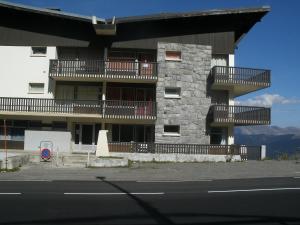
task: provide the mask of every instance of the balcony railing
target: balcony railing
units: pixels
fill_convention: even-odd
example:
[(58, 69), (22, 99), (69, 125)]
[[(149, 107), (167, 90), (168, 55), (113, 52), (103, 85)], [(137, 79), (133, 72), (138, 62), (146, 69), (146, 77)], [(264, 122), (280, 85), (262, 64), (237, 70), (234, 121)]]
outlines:
[(109, 100), (105, 101), (85, 100), (63, 100), (49, 99), (27, 98), (14, 98), (0, 97), (0, 111), (21, 112), (47, 113), (60, 114), (92, 114), (102, 116), (102, 118), (137, 119), (156, 119), (156, 102), (146, 101), (127, 101)]
[(221, 84), (232, 84), (249, 85), (260, 86), (269, 87), (270, 85), (270, 70), (259, 69), (245, 68), (238, 67), (218, 66), (214, 66), (212, 69), (211, 73), (212, 83)]
[(239, 106), (219, 105), (213, 105), (210, 109), (209, 115), (212, 123), (221, 123), (239, 125), (269, 125), (271, 120), (270, 113), (270, 108), (261, 107), (243, 106)]
[(93, 79), (126, 79), (149, 80), (157, 80), (157, 63), (153, 62), (126, 61), (121, 59), (119, 60), (112, 60), (108, 61), (98, 60), (50, 60), (49, 76), (52, 78), (69, 79), (80, 79), (84, 78)]
[(261, 159), (261, 146), (256, 146), (234, 145), (215, 145), (193, 144), (175, 144), (161, 143), (157, 143), (127, 142), (112, 142), (108, 144), (110, 152), (127, 153), (142, 153), (165, 154), (180, 154), (201, 155), (205, 155), (209, 154), (214, 155), (240, 155), (242, 160), (253, 159), (257, 160)]

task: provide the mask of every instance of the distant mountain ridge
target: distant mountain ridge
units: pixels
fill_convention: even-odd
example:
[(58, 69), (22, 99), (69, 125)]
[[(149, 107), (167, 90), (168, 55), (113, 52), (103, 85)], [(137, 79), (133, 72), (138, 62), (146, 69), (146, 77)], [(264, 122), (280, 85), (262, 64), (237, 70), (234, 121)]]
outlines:
[(235, 144), (256, 145), (267, 145), (267, 156), (271, 158), (275, 158), (281, 154), (286, 153), (290, 155), (296, 153), (296, 151), (300, 151), (300, 128), (294, 127), (286, 127), (284, 128), (276, 126), (250, 126), (246, 127), (239, 127), (235, 128)]

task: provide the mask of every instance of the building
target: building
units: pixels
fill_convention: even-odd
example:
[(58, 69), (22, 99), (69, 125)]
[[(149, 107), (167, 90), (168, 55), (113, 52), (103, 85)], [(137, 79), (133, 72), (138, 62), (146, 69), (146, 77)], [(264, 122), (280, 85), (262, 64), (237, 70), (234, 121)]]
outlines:
[[(108, 130), (108, 142), (137, 142), (213, 144), (230, 145), (234, 144), (233, 127), (237, 126), (270, 124), (270, 108), (234, 105), (234, 98), (270, 86), (270, 70), (235, 67), (235, 50), (238, 44), (251, 28), (269, 12), (269, 7), (219, 10), (184, 13), (166, 13), (151, 15), (109, 19), (109, 20), (66, 13), (55, 9), (44, 9), (9, 3), (0, 2), (0, 63), (0, 125), (4, 125), (4, 119), (8, 128), (8, 148), (24, 148), (24, 138), (25, 130), (51, 131), (66, 131), (71, 133), (71, 151), (80, 151), (94, 148), (97, 143), (98, 132), (102, 129)], [(3, 148), (4, 133), (2, 128), (0, 134), (0, 144)]]

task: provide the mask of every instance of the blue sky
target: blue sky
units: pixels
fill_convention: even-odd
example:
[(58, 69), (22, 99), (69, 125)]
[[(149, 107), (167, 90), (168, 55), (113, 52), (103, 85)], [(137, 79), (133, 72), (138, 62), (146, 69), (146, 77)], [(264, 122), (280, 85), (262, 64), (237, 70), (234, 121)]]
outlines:
[(147, 14), (163, 12), (176, 12), (226, 8), (251, 7), (266, 5), (271, 6), (271, 12), (259, 23), (254, 27), (240, 43), (236, 53), (236, 66), (240, 66), (258, 68), (266, 68), (272, 70), (272, 87), (261, 91), (246, 95), (237, 99), (240, 103), (249, 104), (272, 105), (272, 125), (284, 126), (295, 126), (300, 127), (300, 78), (299, 74), (300, 64), (300, 43), (299, 39), (300, 31), (300, 16), (299, 12), (300, 5), (300, 1), (294, 0), (285, 0), (283, 1), (275, 0), (197, 0), (93, 0), (10, 0), (10, 2), (20, 3), (33, 6), (59, 8), (66, 11), (90, 16), (93, 15), (104, 18)]

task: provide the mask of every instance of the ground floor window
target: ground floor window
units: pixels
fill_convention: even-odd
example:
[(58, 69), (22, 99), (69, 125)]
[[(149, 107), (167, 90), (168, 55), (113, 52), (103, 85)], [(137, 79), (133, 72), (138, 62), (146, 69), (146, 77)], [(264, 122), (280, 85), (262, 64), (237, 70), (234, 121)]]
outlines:
[(101, 124), (75, 124), (75, 144), (92, 145), (97, 145), (99, 131), (101, 130)]
[(210, 133), (210, 143), (213, 144), (220, 144), (224, 145), (227, 144), (227, 128), (211, 128)]
[[(58, 122), (54, 121), (51, 123), (42, 123), (42, 121), (38, 120), (6, 120), (6, 140), (17, 141), (24, 141), (25, 131), (26, 130), (40, 130), (61, 131), (66, 131), (67, 129), (67, 123), (65, 122)], [(0, 120), (0, 140), (4, 140), (5, 138), (4, 124), (4, 120)]]
[(132, 142), (130, 141), (139, 142), (154, 142), (154, 126), (150, 125), (123, 125), (113, 124), (112, 127), (112, 141), (115, 142)]

